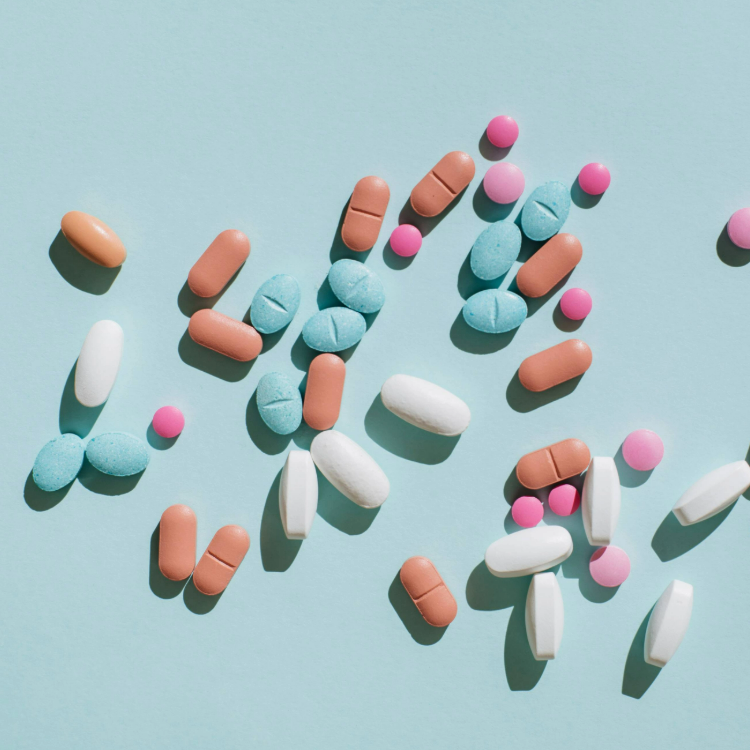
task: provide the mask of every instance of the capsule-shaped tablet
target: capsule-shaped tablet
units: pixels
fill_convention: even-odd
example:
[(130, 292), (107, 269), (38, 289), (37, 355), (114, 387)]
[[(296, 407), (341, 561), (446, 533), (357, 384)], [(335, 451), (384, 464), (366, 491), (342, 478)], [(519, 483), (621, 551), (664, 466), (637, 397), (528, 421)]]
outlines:
[(619, 517), (621, 504), (621, 493), (619, 477), (615, 462), (611, 457), (593, 457), (590, 462), (583, 486), (581, 504), (584, 527), (589, 543), (593, 546), (606, 546), (611, 544)]
[(305, 539), (309, 534), (318, 505), (318, 485), (316, 469), (309, 451), (303, 450), (292, 450), (288, 455), (281, 476), (279, 491), (279, 507), (283, 528), (288, 539)]
[(582, 258), (582, 247), (580, 241), (571, 234), (564, 233), (555, 236), (543, 245), (530, 259), (526, 261), (517, 273), (515, 280), (519, 290), (528, 297), (537, 298), (547, 294), (575, 268)]
[(109, 320), (102, 320), (93, 325), (86, 336), (77, 361), (74, 382), (74, 391), (77, 399), (83, 406), (96, 407), (104, 403), (108, 398), (116, 380), (120, 366), (124, 344), (124, 334), (122, 329), (116, 322)]
[(750, 466), (746, 461), (742, 460), (728, 464), (713, 471), (701, 478), (686, 491), (674, 506), (673, 513), (684, 527), (707, 519), (719, 513), (736, 501), (750, 486)]
[(195, 566), (197, 533), (197, 519), (194, 512), (187, 506), (180, 504), (175, 504), (166, 509), (162, 514), (159, 527), (159, 543), (158, 562), (161, 573), (170, 580), (179, 581), (186, 579), (191, 575)]
[(251, 326), (211, 309), (202, 309), (193, 314), (189, 322), (188, 331), (191, 338), (198, 344), (238, 361), (246, 362), (255, 359), (260, 353), (262, 349), (262, 339), (259, 333)]
[(417, 556), (408, 559), (401, 568), (400, 577), (402, 584), (422, 616), (429, 625), (436, 627), (446, 627), (454, 620), (457, 613), (457, 603), (432, 562), (425, 557)]
[(257, 406), (261, 417), (267, 426), (274, 432), (281, 435), (288, 435), (294, 432), (299, 426), (302, 420), (302, 399), (298, 386), (285, 374), (277, 372), (272, 372), (264, 375), (259, 381), (256, 393)]
[(534, 574), (527, 595), (525, 614), (525, 619), (527, 635), (530, 647), (535, 659), (539, 661), (555, 659), (559, 649), (563, 633), (564, 621), (564, 610), (563, 601), (559, 585), (555, 574), (551, 572)]
[(519, 577), (543, 571), (556, 565), (567, 559), (573, 551), (573, 543), (571, 535), (565, 528), (558, 526), (537, 526), (512, 533), (491, 544), (486, 551), (485, 562), (490, 572), (495, 576), (504, 578)]
[(585, 470), (590, 461), (590, 452), (587, 446), (583, 441), (576, 439), (568, 439), (524, 455), (519, 461), (516, 468), (516, 474), (519, 481), (523, 486), (533, 490), (539, 489), (579, 474)]
[(250, 540), (248, 534), (242, 527), (235, 525), (227, 525), (218, 530), (195, 568), (192, 580), (197, 590), (206, 595), (211, 596), (220, 594), (226, 588), (245, 556), (250, 546)]
[(238, 230), (225, 230), (217, 236), (192, 267), (188, 276), (188, 285), (192, 292), (200, 297), (206, 298), (218, 295), (244, 263), (250, 254), (250, 243), (246, 235)]
[(458, 194), (466, 188), (473, 178), (475, 173), (475, 166), (471, 157), (463, 151), (453, 151), (444, 156), (435, 166), (415, 187), (412, 191), (410, 199), (411, 205), (416, 213), (425, 217), (433, 217), (445, 210)]
[(592, 353), (587, 344), (577, 339), (571, 339), (529, 357), (522, 362), (518, 372), (520, 382), (527, 389), (534, 392), (541, 392), (581, 375), (589, 369), (592, 361)]
[(375, 176), (370, 176), (360, 179), (356, 184), (350, 199), (341, 230), (342, 240), (349, 249), (356, 251), (366, 251), (373, 247), (377, 240), (390, 197), (389, 187), (383, 179)]
[(78, 211), (72, 211), (65, 214), (61, 222), (61, 229), (68, 242), (82, 255), (96, 264), (109, 268), (119, 267), (125, 261), (127, 253), (123, 243), (114, 231), (102, 221), (88, 214)]
[(649, 619), (644, 644), (644, 659), (648, 664), (663, 668), (675, 654), (685, 635), (689, 626), (692, 613), (694, 592), (692, 585), (678, 580), (672, 580), (657, 602)]
[(341, 358), (331, 353), (323, 353), (314, 358), (309, 367), (304, 399), (303, 417), (307, 425), (316, 430), (327, 430), (334, 426), (339, 416), (346, 373), (346, 365)]

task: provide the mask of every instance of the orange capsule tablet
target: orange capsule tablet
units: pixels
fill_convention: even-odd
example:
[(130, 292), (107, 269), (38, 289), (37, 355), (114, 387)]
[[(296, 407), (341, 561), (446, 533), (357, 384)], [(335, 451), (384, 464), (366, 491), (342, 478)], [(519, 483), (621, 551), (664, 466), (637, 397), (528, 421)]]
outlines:
[(519, 461), (516, 468), (516, 474), (520, 483), (530, 489), (535, 490), (582, 473), (588, 467), (590, 460), (590, 452), (587, 446), (583, 441), (576, 439), (568, 439), (524, 455)]
[(534, 392), (540, 392), (583, 374), (589, 369), (592, 361), (592, 353), (587, 344), (577, 339), (571, 339), (529, 357), (522, 362), (518, 372), (520, 382), (527, 389)]
[(126, 260), (127, 252), (122, 242), (115, 232), (103, 222), (88, 214), (78, 211), (70, 211), (64, 215), (61, 221), (61, 229), (68, 242), (82, 255), (96, 264), (109, 268), (119, 267)]
[(471, 157), (464, 152), (455, 151), (449, 153), (441, 159), (429, 173), (420, 181), (412, 191), (410, 199), (411, 205), (416, 213), (425, 217), (432, 217), (436, 216), (446, 209), (459, 193), (466, 188), (473, 178), (475, 173), (475, 166)]
[(417, 556), (409, 559), (404, 563), (400, 571), (400, 579), (405, 589), (427, 623), (435, 627), (445, 627), (453, 621), (457, 613), (457, 603), (431, 561), (425, 557)]
[(159, 529), (159, 550), (158, 559), (159, 569), (166, 578), (177, 581), (184, 580), (190, 576), (195, 566), (197, 527), (197, 520), (194, 512), (189, 507), (179, 504), (171, 506), (164, 511), (161, 517)]
[(250, 252), (250, 243), (246, 235), (238, 230), (225, 230), (217, 236), (192, 267), (188, 276), (188, 284), (192, 292), (200, 297), (206, 298), (218, 295), (247, 259)]
[(245, 556), (250, 546), (250, 540), (248, 534), (242, 527), (235, 525), (227, 525), (218, 530), (195, 568), (193, 575), (193, 582), (196, 588), (203, 594), (211, 596), (219, 594), (226, 588)]
[(554, 236), (539, 249), (530, 259), (526, 261), (518, 272), (516, 278), (516, 283), (521, 293), (528, 297), (535, 298), (544, 296), (569, 273), (575, 268), (582, 258), (582, 247), (580, 242), (573, 234), (562, 233)]
[(341, 358), (331, 353), (325, 353), (317, 356), (313, 359), (309, 367), (303, 410), (303, 417), (308, 426), (316, 430), (327, 430), (334, 426), (339, 416), (346, 372), (346, 365)]
[(365, 251), (371, 249), (377, 240), (382, 223), (390, 197), (389, 187), (383, 179), (375, 176), (369, 176), (361, 179), (357, 182), (353, 191), (341, 230), (342, 240), (349, 249), (356, 251)]
[(190, 320), (188, 328), (189, 335), (196, 343), (233, 359), (244, 362), (252, 360), (258, 356), (262, 349), (262, 338), (255, 328), (235, 319), (217, 312), (211, 309), (202, 309), (193, 314)]

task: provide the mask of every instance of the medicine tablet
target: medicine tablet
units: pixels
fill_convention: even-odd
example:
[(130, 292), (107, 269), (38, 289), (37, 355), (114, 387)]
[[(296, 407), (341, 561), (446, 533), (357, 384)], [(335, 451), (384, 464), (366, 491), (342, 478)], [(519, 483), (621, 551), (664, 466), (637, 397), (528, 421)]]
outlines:
[(537, 241), (547, 240), (559, 231), (568, 217), (571, 201), (569, 189), (560, 182), (552, 181), (535, 189), (525, 203), (521, 213), (521, 224), (523, 231), (529, 239)]
[(750, 466), (746, 461), (742, 460), (721, 467), (711, 472), (700, 479), (685, 492), (672, 509), (674, 514), (683, 526), (690, 525), (707, 519), (721, 512), (737, 500), (750, 486)]
[(647, 663), (661, 668), (665, 666), (675, 654), (685, 635), (689, 626), (693, 607), (693, 588), (690, 584), (674, 579), (668, 586), (657, 602), (649, 618), (644, 645), (644, 658)]
[(422, 235), (418, 228), (409, 224), (401, 224), (392, 231), (390, 238), (390, 245), (393, 252), (402, 257), (410, 257), (416, 254), (420, 250), (422, 243)]
[(524, 191), (525, 183), (523, 172), (516, 166), (511, 163), (503, 162), (491, 166), (483, 178), (483, 187), (488, 198), (497, 204), (511, 204), (518, 200)]
[(526, 318), (528, 310), (526, 302), (518, 295), (508, 291), (496, 289), (488, 289), (476, 293), (470, 297), (464, 305), (462, 311), (463, 318), (468, 325), (482, 332), (496, 334), (508, 332), (521, 325)]
[(743, 249), (750, 249), (750, 207), (740, 209), (731, 216), (727, 226), (728, 235), (733, 244)]
[(470, 267), (475, 276), (483, 280), (494, 280), (507, 273), (517, 259), (520, 252), (522, 241), (521, 231), (515, 223), (510, 221), (498, 221), (485, 228), (475, 241), (470, 254)]
[(522, 496), (515, 500), (512, 506), (511, 512), (513, 520), (520, 526), (527, 528), (535, 527), (542, 520), (544, 513), (543, 503), (538, 498), (531, 496)]
[(375, 313), (381, 309), (385, 301), (385, 293), (382, 281), (378, 276), (361, 262), (349, 259), (341, 259), (334, 263), (329, 270), (328, 281), (335, 296), (347, 307), (360, 313), (367, 314)]
[(515, 120), (511, 117), (506, 115), (493, 118), (488, 125), (486, 131), (488, 140), (495, 146), (499, 148), (510, 148), (516, 141), (519, 134), (519, 128)]
[(641, 429), (633, 432), (628, 435), (623, 443), (622, 450), (623, 458), (630, 467), (639, 471), (651, 471), (661, 462), (664, 452), (664, 446), (659, 436), (651, 430)]
[(548, 498), (548, 502), (550, 509), (554, 513), (560, 516), (569, 516), (576, 512), (580, 505), (581, 501), (581, 497), (577, 488), (570, 484), (564, 484), (554, 487), (550, 492)]
[(360, 313), (345, 307), (333, 307), (316, 312), (304, 325), (302, 335), (304, 342), (312, 349), (325, 352), (336, 352), (344, 350), (358, 343), (366, 331), (366, 323), (364, 318)]
[(490, 572), (495, 576), (504, 578), (519, 577), (539, 572), (555, 566), (568, 558), (574, 549), (571, 535), (565, 528), (558, 526), (538, 526), (533, 528), (520, 530), (501, 538), (489, 546), (485, 555), (485, 562)]
[(152, 425), (155, 432), (160, 436), (167, 439), (175, 438), (182, 432), (185, 422), (184, 416), (178, 408), (173, 406), (164, 406), (157, 410), (152, 420)]
[(120, 266), (125, 261), (127, 254), (125, 247), (115, 232), (102, 221), (88, 214), (78, 211), (72, 211), (65, 214), (61, 222), (61, 229), (68, 242), (82, 255), (93, 262), (103, 267), (112, 268)]
[(579, 174), (578, 179), (579, 185), (584, 192), (595, 196), (603, 194), (610, 185), (611, 178), (610, 173), (606, 166), (600, 163), (589, 163), (582, 168)]
[(562, 295), (560, 302), (560, 307), (563, 314), (568, 318), (575, 321), (582, 320), (591, 312), (592, 306), (592, 299), (588, 292), (579, 288), (571, 288)]
[(238, 230), (225, 230), (217, 236), (192, 267), (188, 275), (188, 285), (192, 292), (198, 296), (204, 298), (214, 297), (221, 292), (244, 263), (250, 254), (250, 243), (246, 235)]
[(588, 447), (583, 441), (576, 439), (568, 439), (524, 455), (519, 461), (516, 468), (516, 474), (520, 483), (529, 489), (536, 490), (579, 474), (587, 468), (590, 460), (590, 453)]
[(102, 434), (90, 440), (86, 446), (85, 455), (89, 463), (96, 469), (101, 472), (109, 475), (121, 477), (135, 475), (145, 470), (149, 462), (149, 453), (144, 443), (138, 438), (130, 434), (118, 432), (111, 432)]
[(180, 504), (175, 504), (166, 509), (162, 514), (159, 526), (159, 542), (158, 563), (161, 573), (170, 580), (179, 581), (186, 579), (191, 575), (195, 566), (197, 535), (197, 518), (190, 507)]
[(41, 449), (34, 462), (32, 473), (33, 480), (40, 489), (47, 492), (54, 492), (70, 484), (77, 476), (82, 466), (84, 458), (84, 444), (79, 436), (72, 434), (64, 434), (50, 441)]
[(252, 325), (260, 334), (273, 334), (286, 327), (294, 317), (299, 307), (301, 299), (301, 291), (298, 281), (292, 276), (285, 274), (279, 274), (272, 277), (262, 284), (254, 296), (251, 304), (250, 315)]
[(628, 578), (631, 568), (630, 558), (625, 551), (618, 547), (610, 545), (602, 547), (594, 552), (589, 563), (589, 570), (594, 581), (604, 587), (616, 587), (620, 585)]
[(253, 360), (261, 353), (263, 343), (260, 334), (251, 326), (211, 309), (202, 309), (193, 314), (189, 322), (188, 331), (191, 338), (198, 344), (235, 360), (244, 362)]
[(426, 217), (432, 217), (436, 216), (446, 209), (451, 202), (466, 188), (473, 178), (475, 173), (475, 166), (471, 157), (464, 152), (455, 151), (449, 153), (441, 159), (429, 173), (422, 179), (412, 191), (410, 198), (411, 206), (417, 214)]
[(582, 246), (578, 239), (571, 234), (562, 233), (552, 238), (524, 263), (516, 275), (516, 283), (520, 291), (528, 297), (537, 298), (547, 294), (575, 268), (582, 258)]
[(374, 176), (368, 176), (359, 180), (355, 186), (347, 209), (341, 231), (342, 239), (345, 245), (350, 249), (356, 251), (366, 251), (373, 247), (377, 240), (390, 197), (390, 193), (387, 183), (381, 178)]
[(197, 590), (205, 595), (214, 596), (223, 592), (229, 583), (245, 556), (250, 546), (250, 540), (248, 534), (242, 527), (235, 525), (227, 525), (218, 530), (194, 570), (192, 580)]
[(258, 409), (261, 417), (267, 426), (274, 432), (281, 435), (287, 435), (292, 433), (301, 425), (302, 415), (302, 399), (298, 386), (285, 374), (277, 372), (272, 372), (264, 375), (260, 380), (257, 387), (256, 396)]
[(564, 625), (564, 608), (561, 592), (555, 574), (551, 572), (534, 574), (527, 595), (525, 614), (525, 621), (528, 641), (534, 658), (539, 661), (555, 659), (561, 643)]
[(317, 356), (313, 359), (309, 367), (304, 399), (303, 416), (307, 425), (316, 430), (327, 430), (334, 426), (339, 416), (346, 373), (346, 366), (343, 360), (334, 354), (330, 353), (325, 353)]
[(86, 407), (98, 407), (108, 399), (117, 377), (120, 366), (124, 344), (124, 334), (122, 329), (115, 321), (103, 320), (94, 324), (89, 331), (82, 346), (76, 365), (74, 384), (74, 390), (77, 400)]
[(291, 450), (288, 455), (281, 476), (279, 491), (279, 506), (281, 519), (285, 534), (288, 539), (305, 539), (309, 535), (318, 505), (318, 483), (316, 470), (310, 452), (305, 450)]
[(527, 358), (522, 363), (518, 372), (519, 380), (524, 387), (533, 392), (540, 392), (546, 390), (583, 374), (589, 369), (592, 361), (592, 353), (589, 347), (582, 341), (575, 339), (571, 339)]
[(582, 512), (585, 532), (591, 546), (605, 546), (611, 543), (619, 518), (621, 503), (621, 492), (619, 476), (614, 460), (610, 457), (593, 457), (590, 463), (585, 477), (582, 494)]
[(416, 556), (408, 559), (400, 569), (400, 579), (402, 584), (424, 619), (430, 625), (436, 627), (446, 627), (454, 620), (457, 613), (457, 604), (453, 596), (432, 562), (428, 558)]

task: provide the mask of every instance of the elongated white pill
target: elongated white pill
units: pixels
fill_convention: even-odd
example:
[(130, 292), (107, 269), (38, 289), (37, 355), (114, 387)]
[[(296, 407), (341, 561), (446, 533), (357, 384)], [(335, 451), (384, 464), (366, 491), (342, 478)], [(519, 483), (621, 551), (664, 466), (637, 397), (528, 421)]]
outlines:
[(567, 559), (573, 551), (573, 542), (570, 534), (565, 528), (558, 526), (537, 526), (512, 533), (498, 540), (489, 546), (485, 554), (485, 562), (489, 570), (493, 575), (504, 578), (519, 577), (543, 571)]
[(535, 659), (539, 661), (555, 659), (559, 649), (562, 637), (564, 624), (564, 610), (561, 592), (555, 574), (551, 572), (546, 572), (533, 575), (527, 596), (525, 614), (526, 628), (529, 644)]
[(609, 457), (592, 457), (585, 478), (582, 495), (582, 510), (584, 526), (589, 543), (593, 546), (606, 546), (611, 543), (619, 518), (621, 503), (621, 492), (618, 472), (614, 460)]
[(292, 450), (288, 455), (282, 472), (279, 491), (279, 506), (283, 528), (288, 539), (305, 539), (309, 534), (318, 505), (318, 489), (317, 474), (310, 452), (305, 450)]
[(423, 379), (408, 375), (400, 374), (388, 378), (381, 389), (381, 399), (386, 408), (408, 423), (430, 432), (446, 436), (456, 436), (465, 431), (470, 423), (471, 413), (466, 403), (452, 393), (441, 387)]
[(704, 476), (691, 486), (682, 496), (673, 508), (673, 512), (683, 526), (693, 524), (707, 519), (723, 510), (737, 500), (740, 495), (750, 487), (750, 466), (746, 461), (742, 460), (721, 467)]
[(646, 662), (658, 667), (664, 667), (674, 655), (683, 639), (690, 622), (693, 604), (693, 585), (674, 579), (668, 586), (657, 602), (649, 618), (644, 647), (644, 657)]
[(124, 334), (122, 328), (116, 322), (109, 320), (101, 320), (93, 325), (86, 336), (77, 361), (74, 385), (75, 396), (82, 405), (89, 407), (98, 407), (107, 400), (113, 387), (119, 371), (124, 342)]
[(312, 442), (310, 451), (315, 465), (334, 487), (355, 503), (366, 508), (374, 508), (380, 506), (387, 499), (390, 489), (389, 480), (383, 471), (370, 455), (355, 442), (341, 433), (334, 430), (328, 430), (317, 435)]

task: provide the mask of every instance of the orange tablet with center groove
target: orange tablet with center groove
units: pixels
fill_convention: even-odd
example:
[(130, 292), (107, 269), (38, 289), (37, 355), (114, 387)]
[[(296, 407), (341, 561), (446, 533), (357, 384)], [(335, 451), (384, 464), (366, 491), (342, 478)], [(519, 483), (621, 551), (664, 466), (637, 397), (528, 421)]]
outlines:
[(567, 439), (525, 455), (519, 460), (516, 469), (516, 474), (520, 483), (526, 487), (533, 490), (539, 489), (579, 474), (586, 469), (590, 461), (590, 452), (587, 446), (583, 441), (576, 439)]
[(316, 430), (327, 430), (334, 426), (339, 416), (340, 409), (346, 373), (346, 365), (341, 358), (331, 353), (324, 353), (315, 357), (310, 364), (304, 398), (303, 415), (305, 422), (312, 428)]
[(263, 342), (259, 333), (251, 326), (210, 309), (203, 309), (194, 313), (190, 319), (188, 330), (190, 336), (196, 343), (233, 359), (244, 362), (252, 360), (260, 354)]
[(247, 259), (250, 252), (250, 243), (246, 235), (238, 230), (225, 230), (217, 236), (192, 267), (188, 276), (188, 285), (192, 292), (200, 297), (206, 298), (218, 295)]
[(199, 561), (193, 573), (193, 582), (197, 590), (208, 596), (217, 595), (224, 591), (244, 558), (250, 546), (250, 540), (248, 534), (242, 527), (235, 525), (229, 525), (221, 528), (217, 531), (207, 549)]
[(353, 191), (341, 230), (342, 240), (347, 247), (355, 251), (365, 251), (371, 249), (377, 240), (390, 197), (390, 193), (387, 183), (381, 178), (374, 176), (367, 176), (358, 181)]
[(530, 259), (526, 261), (516, 275), (516, 283), (521, 293), (528, 297), (535, 298), (541, 297), (547, 294), (575, 268), (582, 258), (582, 247), (580, 241), (571, 234), (563, 233), (553, 237), (540, 248)]
[(159, 552), (158, 559), (159, 569), (166, 578), (176, 581), (184, 580), (190, 576), (195, 566), (197, 526), (197, 520), (194, 512), (189, 507), (179, 504), (171, 506), (164, 511), (161, 517), (159, 529)]
[(424, 557), (417, 556), (409, 559), (404, 563), (400, 571), (400, 578), (403, 586), (427, 623), (435, 627), (445, 627), (453, 621), (457, 613), (457, 603), (431, 561)]
[(589, 368), (592, 362), (592, 353), (587, 344), (577, 339), (571, 339), (529, 357), (522, 362), (518, 372), (520, 382), (527, 389), (534, 392), (541, 392), (585, 373)]
[(95, 217), (80, 211), (70, 211), (64, 215), (61, 221), (61, 229), (68, 242), (82, 255), (91, 261), (103, 267), (112, 268), (120, 266), (125, 261), (127, 254), (126, 250), (121, 240), (113, 230), (103, 222)]
[(426, 217), (434, 217), (441, 213), (472, 180), (475, 173), (475, 166), (471, 157), (463, 151), (448, 152), (435, 166), (413, 189), (410, 198), (411, 206), (417, 214)]

